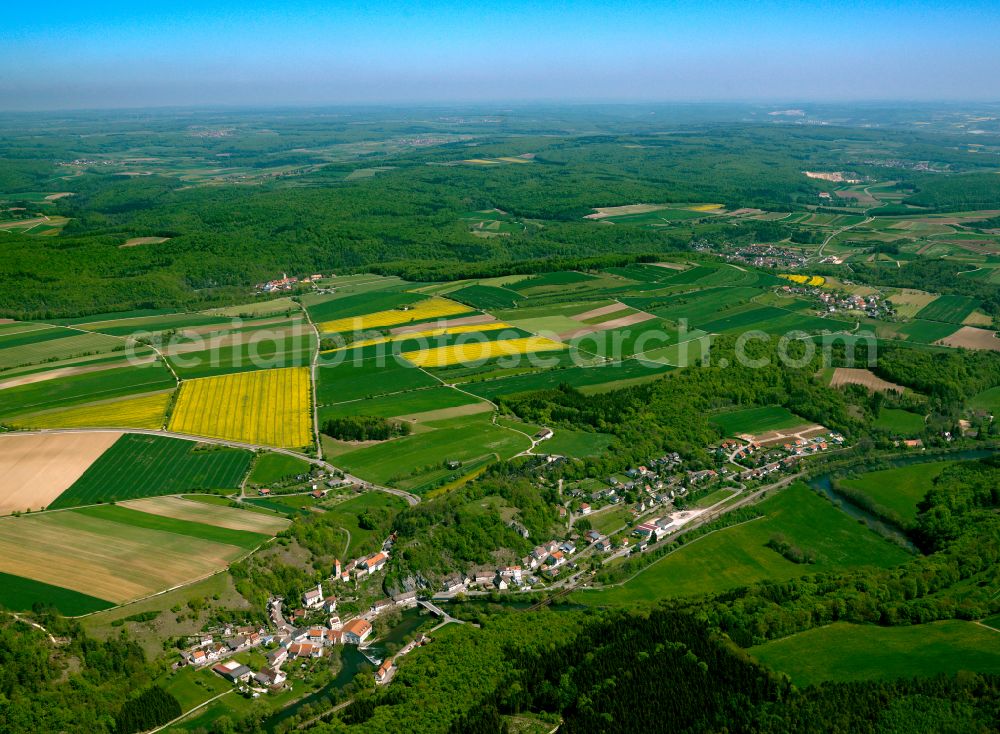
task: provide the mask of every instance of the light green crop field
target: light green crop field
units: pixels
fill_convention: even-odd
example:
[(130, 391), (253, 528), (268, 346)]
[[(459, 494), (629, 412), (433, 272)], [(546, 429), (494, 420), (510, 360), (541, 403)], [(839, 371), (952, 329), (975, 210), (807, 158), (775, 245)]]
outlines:
[(745, 433), (756, 434), (804, 425), (810, 422), (795, 415), (782, 406), (765, 406), (712, 415), (709, 421), (717, 426), (727, 435), (733, 435)]
[[(865, 566), (889, 567), (903, 562), (910, 557), (908, 553), (859, 524), (802, 484), (795, 484), (757, 505), (765, 517), (711, 533), (699, 538), (653, 564), (622, 585), (603, 590), (576, 592), (573, 599), (588, 605), (617, 605), (638, 602), (652, 602), (662, 598), (714, 593), (768, 579), (781, 580), (846, 568)], [(765, 545), (775, 535), (782, 535), (788, 542), (814, 554), (817, 560), (815, 564), (795, 564)]]
[(465, 462), (495, 453), (502, 458), (508, 458), (530, 447), (530, 440), (521, 434), (493, 425), (487, 413), (424, 424), (433, 429), (344, 453), (337, 458), (338, 465), (367, 480), (407, 489), (424, 486), (426, 476), (443, 469), (446, 461), (456, 460)]
[(906, 522), (912, 522), (916, 520), (918, 504), (932, 487), (935, 479), (946, 468), (957, 462), (951, 461), (934, 462), (913, 464), (908, 466), (866, 473), (857, 477), (846, 478), (839, 480), (839, 484), (856, 491), (862, 492), (874, 502), (894, 512)]
[(476, 398), (457, 390), (441, 386), (393, 395), (387, 395), (366, 400), (357, 400), (322, 407), (319, 412), (321, 428), (324, 421), (332, 417), (360, 415), (388, 417), (408, 415), (446, 408), (450, 408), (473, 404), (481, 401)]
[(581, 458), (598, 455), (608, 448), (614, 439), (612, 435), (597, 432), (575, 431), (559, 428), (554, 431), (553, 437), (540, 443), (537, 449), (538, 452), (555, 454), (577, 458)]
[(973, 397), (969, 402), (969, 406), (974, 409), (978, 409), (996, 413), (1000, 411), (1000, 386), (991, 388), (980, 393)]
[(383, 365), (378, 365), (378, 360), (348, 361), (335, 366), (321, 366), (317, 372), (317, 403), (324, 405), (436, 385), (438, 381), (423, 371), (402, 359), (389, 358)]
[(796, 685), (805, 686), (827, 680), (840, 681), (906, 678), (941, 674), (952, 675), (959, 671), (1000, 674), (1000, 633), (968, 621), (942, 621), (928, 624), (899, 627), (884, 627), (838, 623), (800, 633), (751, 648), (750, 654), (768, 667), (788, 674)]

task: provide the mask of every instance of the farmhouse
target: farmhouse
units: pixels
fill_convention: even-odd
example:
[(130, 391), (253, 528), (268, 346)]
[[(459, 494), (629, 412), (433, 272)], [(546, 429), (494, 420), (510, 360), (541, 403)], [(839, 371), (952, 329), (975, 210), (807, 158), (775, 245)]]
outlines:
[(250, 679), (254, 675), (250, 668), (235, 661), (227, 661), (213, 666), (212, 670), (227, 679), (233, 682), (241, 681), (244, 682)]
[(345, 644), (361, 645), (368, 637), (372, 631), (372, 627), (370, 623), (363, 619), (357, 618), (344, 625), (343, 632), (343, 640)]

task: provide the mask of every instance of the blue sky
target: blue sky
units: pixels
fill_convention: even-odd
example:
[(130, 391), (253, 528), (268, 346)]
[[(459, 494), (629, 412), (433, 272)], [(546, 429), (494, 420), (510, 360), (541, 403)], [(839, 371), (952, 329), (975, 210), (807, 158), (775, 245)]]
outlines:
[(583, 0), (576, 2), (350, 2), (306, 0), (283, 2), (186, 1), (90, 2), (51, 0), (33, 11), (29, 5), (6, 14), (0, 28), (0, 109), (25, 109), (222, 104), (323, 104), (380, 102), (765, 100), (772, 101), (851, 100), (1000, 100), (1000, 3), (886, 2), (627, 2)]

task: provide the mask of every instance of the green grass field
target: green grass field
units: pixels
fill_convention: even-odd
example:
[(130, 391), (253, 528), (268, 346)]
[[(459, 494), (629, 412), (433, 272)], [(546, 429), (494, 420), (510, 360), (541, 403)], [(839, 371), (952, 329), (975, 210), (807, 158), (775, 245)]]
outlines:
[(907, 323), (898, 326), (895, 331), (909, 342), (924, 344), (929, 344), (946, 337), (955, 332), (958, 328), (955, 324), (947, 322), (939, 322), (915, 319)]
[(451, 460), (468, 461), (494, 453), (505, 459), (529, 447), (531, 442), (526, 437), (492, 424), (488, 413), (428, 423), (424, 425), (435, 429), (347, 452), (337, 458), (338, 465), (364, 479), (406, 489), (425, 488), (428, 477), (444, 472), (444, 463)]
[(200, 490), (237, 489), (251, 466), (252, 452), (240, 449), (210, 447), (199, 449), (200, 444), (175, 438), (137, 434), (126, 434), (88, 468), (80, 478), (50, 505), (50, 509)]
[(716, 414), (710, 417), (710, 422), (720, 428), (725, 435), (729, 436), (746, 433), (756, 434), (804, 425), (810, 422), (795, 415), (782, 406), (766, 406)]
[(907, 678), (915, 676), (952, 675), (960, 671), (1000, 674), (1000, 633), (966, 621), (942, 621), (928, 624), (900, 627), (884, 627), (838, 623), (800, 633), (751, 648), (750, 654), (768, 667), (788, 674), (796, 685), (805, 686), (827, 680), (839, 681)]
[(140, 394), (175, 388), (176, 382), (168, 369), (159, 362), (146, 365), (121, 368), (49, 380), (3, 390), (3, 400), (0, 406), (0, 418), (9, 417)]
[(554, 433), (553, 437), (540, 443), (536, 451), (538, 452), (556, 454), (577, 458), (584, 458), (590, 456), (596, 456), (604, 452), (615, 438), (611, 435), (597, 432), (575, 431), (562, 428), (557, 428)]
[(81, 508), (71, 511), (92, 517), (134, 527), (167, 532), (235, 546), (249, 550), (257, 547), (271, 537), (265, 534), (214, 526), (203, 523), (186, 521), (147, 513), (120, 506), (107, 505)]
[(334, 366), (321, 366), (317, 372), (317, 401), (319, 405), (324, 405), (437, 385), (437, 380), (406, 361), (388, 358), (383, 365), (379, 365), (377, 360), (350, 361)]
[(863, 493), (875, 503), (884, 507), (895, 513), (906, 522), (915, 522), (917, 514), (917, 505), (931, 488), (934, 480), (946, 468), (957, 462), (951, 461), (939, 461), (937, 462), (921, 463), (885, 470), (866, 473), (856, 477), (840, 479), (837, 483), (850, 489)]
[[(866, 566), (890, 567), (903, 562), (910, 557), (908, 553), (859, 524), (802, 484), (795, 484), (757, 505), (765, 517), (705, 535), (658, 561), (621, 586), (574, 593), (574, 600), (590, 605), (625, 605), (638, 602), (653, 602), (661, 598), (716, 593), (767, 579), (782, 580), (839, 569)], [(773, 537), (779, 534), (798, 547), (815, 555), (816, 564), (795, 564), (765, 545)]]
[(958, 325), (978, 307), (978, 301), (970, 297), (958, 295), (941, 295), (918, 312), (917, 318), (932, 321), (943, 321)]
[(984, 391), (974, 396), (969, 402), (969, 407), (974, 409), (985, 410), (994, 413), (1000, 412), (1000, 385)]
[(62, 614), (68, 616), (78, 616), (114, 607), (114, 603), (71, 590), (22, 577), (0, 572), (0, 606), (13, 611), (31, 611), (35, 603), (56, 608)]
[(923, 417), (914, 413), (900, 409), (882, 408), (873, 424), (875, 428), (887, 431), (893, 434), (908, 437), (917, 435), (923, 432), (925, 426)]
[(334, 517), (339, 525), (350, 533), (350, 544), (344, 559), (357, 557), (361, 554), (378, 550), (383, 539), (374, 531), (361, 528), (359, 524), (359, 517), (368, 510), (385, 510), (394, 515), (406, 507), (405, 500), (382, 492), (368, 492), (332, 506), (324, 505), (328, 517)]
[(465, 384), (463, 388), (470, 392), (490, 400), (509, 394), (555, 388), (562, 384), (580, 387), (616, 382), (629, 379), (652, 377), (665, 374), (675, 368), (667, 365), (648, 364), (635, 360), (626, 360), (612, 365), (593, 367), (572, 367)]
[(990, 627), (995, 630), (1000, 631), (1000, 614), (992, 617), (982, 620), (982, 624)]
[(281, 481), (297, 475), (309, 472), (311, 464), (299, 458), (278, 453), (268, 452), (257, 457), (249, 478), (250, 483), (265, 484)]

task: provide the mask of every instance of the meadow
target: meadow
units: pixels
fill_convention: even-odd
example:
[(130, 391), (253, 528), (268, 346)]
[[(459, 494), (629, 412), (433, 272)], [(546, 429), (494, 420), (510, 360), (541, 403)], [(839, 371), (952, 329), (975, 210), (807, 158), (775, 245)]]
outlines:
[(567, 384), (577, 388), (618, 382), (640, 378), (651, 378), (663, 375), (672, 370), (672, 366), (646, 363), (634, 359), (601, 366), (589, 367), (576, 366), (463, 384), (463, 389), (490, 400), (494, 400), (505, 395), (522, 392), (555, 388), (562, 384)]
[(921, 434), (925, 429), (924, 417), (906, 410), (882, 407), (873, 425), (876, 429), (884, 430), (894, 435), (909, 437)]
[[(784, 580), (841, 569), (865, 566), (890, 567), (906, 561), (909, 554), (856, 522), (802, 484), (796, 483), (756, 506), (765, 517), (707, 534), (685, 545), (646, 568), (622, 585), (606, 589), (574, 593), (574, 599), (588, 605), (616, 605), (654, 601), (663, 598), (716, 593), (766, 580)], [(788, 542), (816, 555), (814, 564), (796, 564), (765, 545), (775, 535), (782, 535)]]
[(238, 373), (183, 382), (168, 428), (174, 432), (195, 435), (200, 435), (246, 443), (288, 448), (300, 448), (312, 444), (311, 389), (309, 369), (301, 367)]
[(997, 632), (967, 621), (952, 620), (910, 626), (886, 627), (837, 623), (803, 632), (751, 648), (749, 653), (760, 662), (775, 670), (788, 674), (796, 685), (802, 687), (826, 681), (887, 680), (916, 676), (953, 675), (961, 671), (1000, 674), (1000, 648)]
[(443, 472), (445, 461), (470, 461), (495, 453), (505, 459), (531, 446), (527, 437), (492, 424), (488, 415), (473, 415), (422, 424), (434, 430), (417, 432), (412, 435), (347, 452), (337, 458), (338, 465), (353, 473), (375, 482), (406, 489), (425, 491), (433, 487), (426, 487), (428, 475)]
[(374, 552), (381, 547), (382, 538), (378, 536), (375, 530), (363, 528), (359, 524), (361, 516), (368, 510), (383, 511), (395, 515), (406, 507), (405, 501), (398, 497), (382, 492), (367, 492), (334, 505), (323, 504), (327, 517), (334, 518), (336, 523), (349, 533), (350, 541), (343, 559), (355, 558), (364, 553)]
[(0, 336), (0, 371), (24, 365), (37, 364), (83, 355), (106, 353), (122, 349), (124, 345), (124, 340), (99, 334), (82, 333), (76, 330), (60, 327), (40, 327), (35, 330)]
[(279, 453), (268, 452), (258, 456), (255, 460), (248, 481), (255, 484), (264, 485), (288, 479), (301, 474), (308, 474), (311, 468), (311, 464), (305, 460)]
[(846, 477), (838, 480), (838, 484), (865, 495), (875, 504), (886, 508), (908, 523), (915, 522), (917, 515), (917, 505), (931, 488), (935, 479), (948, 467), (954, 465), (955, 461), (936, 461), (938, 462), (917, 463), (906, 466)]
[(202, 445), (181, 439), (140, 434), (126, 434), (89, 466), (82, 476), (50, 505), (51, 509), (200, 490), (237, 490), (250, 467), (252, 454), (246, 450)]
[(513, 307), (518, 301), (525, 297), (511, 289), (481, 284), (477, 283), (460, 288), (449, 293), (449, 297), (479, 310), (489, 310)]
[(785, 408), (780, 406), (766, 406), (716, 414), (710, 416), (710, 422), (719, 427), (725, 436), (732, 436), (740, 434), (758, 434), (788, 428), (807, 425), (809, 422), (795, 415)]
[(970, 407), (974, 409), (984, 410), (995, 414), (1000, 412), (1000, 385), (986, 390), (973, 397), (969, 402)]

